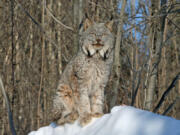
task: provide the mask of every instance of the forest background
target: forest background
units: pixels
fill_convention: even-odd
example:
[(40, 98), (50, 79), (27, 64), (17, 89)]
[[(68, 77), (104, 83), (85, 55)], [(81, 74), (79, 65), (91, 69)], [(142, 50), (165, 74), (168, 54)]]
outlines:
[[(106, 22), (112, 19), (114, 22), (114, 28), (113, 32), (116, 38), (115, 47), (115, 55), (114, 62), (110, 79), (105, 91), (105, 101), (104, 112), (108, 113), (113, 106), (123, 104), (130, 105), (164, 115), (167, 115), (180, 120), (180, 24), (180, 0), (25, 0), (0, 0), (0, 74), (6, 91), (13, 116), (14, 124), (17, 134), (27, 134), (28, 132), (50, 123), (49, 117), (52, 106), (52, 99), (54, 94), (60, 77), (66, 65), (69, 61), (76, 53), (78, 49), (79, 28), (87, 15), (92, 20), (98, 22)], [(0, 135), (9, 135), (11, 131), (9, 126), (7, 110), (5, 99), (0, 91)]]

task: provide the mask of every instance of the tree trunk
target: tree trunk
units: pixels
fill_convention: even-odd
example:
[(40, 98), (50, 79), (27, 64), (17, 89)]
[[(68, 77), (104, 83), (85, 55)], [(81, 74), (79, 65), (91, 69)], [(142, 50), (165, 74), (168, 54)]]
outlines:
[(124, 15), (126, 4), (127, 1), (125, 0), (121, 1), (123, 2), (122, 5), (121, 10), (120, 17), (118, 25), (117, 36), (115, 43), (115, 49), (114, 58), (113, 73), (113, 77), (114, 77), (112, 89), (113, 93), (113, 95), (112, 99), (110, 103), (110, 108), (112, 108), (116, 103), (118, 96), (119, 83), (120, 77), (120, 70), (121, 66), (120, 61), (120, 52), (122, 44), (122, 37), (123, 25), (123, 21)]
[[(41, 69), (40, 82), (39, 86), (40, 84), (39, 88), (38, 97), (37, 101), (38, 99), (37, 106), (37, 128), (41, 127), (40, 126), (40, 119), (42, 114), (41, 113), (41, 107), (40, 103), (41, 99), (41, 94), (43, 82), (44, 72), (44, 63), (45, 49), (45, 38), (43, 33), (42, 37), (42, 41), (41, 56)], [(45, 16), (44, 18), (45, 14), (45, 0), (43, 0), (42, 3), (43, 7), (42, 5), (42, 19), (41, 21), (43, 29), (44, 27), (44, 22), (45, 18), (44, 20)]]
[[(149, 45), (151, 46), (150, 49), (150, 55), (151, 61), (149, 67), (150, 65), (150, 72), (149, 76), (148, 85), (145, 102), (145, 109), (149, 110), (152, 109), (153, 102), (154, 92), (157, 86), (157, 82), (158, 68), (159, 63), (161, 59), (161, 52), (163, 44), (163, 39), (165, 23), (165, 17), (166, 17), (165, 15), (161, 17), (154, 20), (152, 20), (152, 23), (150, 29)], [(153, 15), (159, 15), (156, 13), (159, 9), (160, 0), (152, 0), (151, 5), (152, 10), (151, 11), (151, 17), (155, 16)], [(165, 13), (165, 7), (166, 1), (162, 0), (161, 3), (161, 8), (162, 8), (160, 13)]]
[(73, 23), (75, 32), (73, 36), (73, 46), (72, 44), (73, 50), (73, 55), (77, 53), (79, 46), (79, 32), (78, 28), (79, 22), (79, 0), (73, 0)]
[[(58, 29), (57, 32), (57, 38), (58, 52), (57, 51), (58, 55), (58, 74), (61, 75), (62, 71), (62, 51), (60, 50), (62, 50), (61, 46), (62, 48), (61, 38), (62, 34), (61, 36), (61, 30)], [(62, 15), (61, 14), (61, 2), (58, 2), (57, 6), (58, 12), (59, 13), (58, 16)]]

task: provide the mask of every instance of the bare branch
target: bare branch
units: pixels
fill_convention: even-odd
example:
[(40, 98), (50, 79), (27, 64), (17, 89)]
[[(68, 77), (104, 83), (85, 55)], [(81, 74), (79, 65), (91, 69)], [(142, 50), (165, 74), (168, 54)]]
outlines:
[(176, 98), (168, 107), (162, 114), (162, 115), (166, 115), (173, 107), (177, 100)]
[(65, 25), (53, 15), (51, 11), (46, 7), (46, 10), (49, 14), (57, 23), (61, 25), (67, 29), (74, 31), (75, 30), (71, 27)]
[(29, 14), (17, 0), (15, 0), (15, 1), (21, 9), (31, 20), (37, 27), (38, 25), (38, 27), (40, 30), (45, 36), (50, 43), (54, 45), (58, 48), (58, 47), (55, 42), (51, 40), (52, 39), (48, 37), (45, 30), (44, 29), (33, 17)]
[(180, 27), (170, 19), (167, 17), (166, 17), (174, 26), (180, 30)]
[[(59, 48), (57, 44), (53, 41), (52, 40), (48, 35), (47, 33), (46, 35), (46, 32), (42, 26), (29, 14), (17, 0), (15, 0), (15, 1), (21, 9), (31, 20), (40, 30), (45, 36), (47, 41), (48, 41), (53, 45), (59, 50)], [(63, 53), (62, 55), (65, 61), (68, 61), (65, 55)]]
[(1, 77), (0, 75), (0, 85), (2, 92), (3, 95), (5, 100), (6, 106), (7, 108), (9, 121), (10, 127), (12, 134), (12, 135), (16, 135), (16, 131), (14, 127), (14, 125), (12, 113), (10, 107), (9, 101), (6, 93), (5, 90)]
[(180, 73), (178, 73), (171, 83), (169, 87), (167, 89), (163, 94), (161, 98), (160, 99), (160, 100), (156, 106), (153, 111), (154, 112), (156, 113), (157, 112), (164, 101), (168, 94), (171, 90), (176, 84), (176, 83), (180, 78)]

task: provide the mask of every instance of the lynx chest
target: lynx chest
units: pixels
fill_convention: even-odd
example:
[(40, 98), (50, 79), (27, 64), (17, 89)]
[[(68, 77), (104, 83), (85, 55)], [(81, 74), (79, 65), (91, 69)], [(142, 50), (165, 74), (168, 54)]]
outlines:
[(108, 80), (108, 77), (110, 73), (109, 69), (110, 67), (110, 65), (106, 63), (107, 62), (97, 57), (77, 56), (77, 58), (76, 58), (78, 62), (74, 64), (75, 73), (78, 79), (78, 85), (82, 85), (79, 87), (88, 87), (86, 88), (87, 90), (89, 95), (93, 94), (97, 89), (101, 89), (101, 87), (103, 88), (106, 84)]

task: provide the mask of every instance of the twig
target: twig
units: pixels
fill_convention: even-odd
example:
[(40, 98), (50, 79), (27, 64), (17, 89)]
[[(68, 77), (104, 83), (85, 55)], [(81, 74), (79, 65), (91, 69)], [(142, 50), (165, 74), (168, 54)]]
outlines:
[(15, 0), (15, 1), (24, 13), (31, 19), (33, 23), (37, 25), (42, 32), (45, 32), (39, 23), (27, 12), (21, 4), (21, 3), (18, 2), (18, 0)]
[(89, 4), (90, 2), (90, 4), (100, 8), (104, 10), (112, 11), (114, 9), (111, 7), (107, 7), (109, 8), (104, 7), (99, 4), (96, 3), (92, 1), (88, 1)]
[(21, 9), (31, 20), (40, 30), (45, 36), (49, 42), (58, 48), (59, 48), (54, 41), (51, 40), (51, 38), (49, 38), (47, 34), (46, 33), (46, 32), (42, 26), (29, 14), (17, 0), (15, 0), (15, 1)]
[[(46, 32), (42, 26), (29, 14), (17, 0), (14, 1), (19, 5), (19, 6), (21, 9), (31, 20), (40, 30), (40, 32), (42, 32), (45, 36), (47, 41), (48, 41), (53, 45), (59, 50), (60, 49), (57, 44), (53, 41), (51, 39), (48, 35), (47, 33), (46, 35)], [(65, 61), (68, 61), (68, 58), (64, 55), (62, 54), (63, 57)]]
[(175, 99), (168, 107), (162, 114), (162, 115), (166, 115), (173, 107), (177, 100)]
[(148, 21), (150, 20), (143, 20), (145, 21), (141, 21), (141, 22), (137, 24), (133, 24), (132, 26), (122, 32), (127, 32), (134, 28), (138, 26), (143, 25), (150, 22)]
[(160, 100), (156, 106), (153, 111), (154, 112), (156, 113), (164, 101), (166, 97), (170, 91), (175, 85), (176, 83), (180, 78), (180, 73), (178, 73), (171, 83), (169, 87), (167, 89), (163, 94), (161, 98), (160, 99)]
[(142, 69), (141, 68), (137, 70), (132, 67), (131, 61), (128, 55), (125, 56), (127, 56), (127, 60), (129, 64), (130, 70), (132, 70), (132, 72), (138, 72)]
[(10, 107), (9, 101), (8, 100), (7, 95), (5, 91), (4, 86), (0, 75), (0, 85), (3, 95), (4, 96), (7, 109), (8, 113), (8, 116), (10, 127), (12, 134), (12, 135), (16, 135), (16, 131), (14, 127), (14, 125), (12, 113)]
[[(29, 14), (17, 0), (15, 0), (15, 1), (21, 9), (31, 20), (40, 30), (40, 32), (42, 32), (45, 36), (47, 41), (48, 41), (53, 45), (59, 50), (60, 49), (57, 44), (53, 41), (51, 39), (48, 35), (47, 33), (46, 35), (46, 32), (42, 26)], [(65, 55), (62, 55), (65, 60), (66, 62), (67, 60), (67, 59)]]
[(70, 31), (74, 31), (75, 30), (71, 27), (65, 25), (53, 15), (51, 11), (46, 7), (45, 8), (46, 10), (53, 19), (58, 23), (67, 29), (72, 30)]
[(12, 57), (11, 55), (11, 63), (12, 75), (11, 73), (12, 79), (12, 84), (13, 88), (12, 86), (13, 92), (12, 103), (14, 103), (14, 101), (15, 95), (14, 97), (15, 91), (15, 86), (14, 88), (15, 84), (15, 75), (14, 71), (15, 73), (14, 66), (14, 54), (15, 56), (14, 51), (15, 46), (14, 43), (14, 0), (11, 0), (11, 49), (12, 47), (11, 53)]
[(166, 17), (174, 26), (180, 30), (180, 27), (170, 19), (167, 17)]

